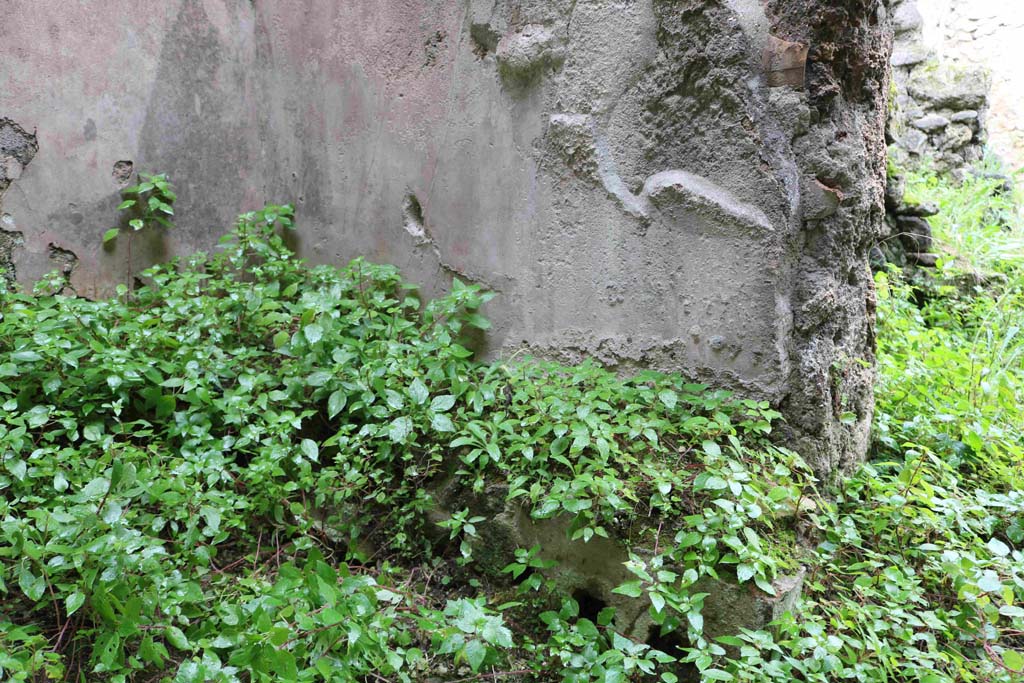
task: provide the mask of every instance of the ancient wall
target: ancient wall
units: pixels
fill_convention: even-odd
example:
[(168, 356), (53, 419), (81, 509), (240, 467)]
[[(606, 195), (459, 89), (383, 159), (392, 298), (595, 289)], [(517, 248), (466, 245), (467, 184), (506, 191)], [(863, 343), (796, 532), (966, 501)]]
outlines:
[(983, 158), (988, 140), (991, 79), (988, 70), (976, 64), (957, 62), (940, 50), (936, 50), (926, 39), (926, 23), (917, 0), (894, 0), (892, 9), (894, 20), (895, 41), (892, 57), (892, 92), (887, 130), (892, 161), (899, 167), (929, 167), (941, 172), (962, 175)]
[(917, 0), (923, 20), (924, 44), (947, 60), (968, 69), (980, 68), (986, 71), (991, 84), (988, 121), (990, 146), (1012, 168), (1024, 167), (1024, 39), (1024, 8), (1017, 2), (1006, 0)]
[(897, 146), (900, 161), (912, 165), (928, 156), (939, 170), (961, 172), (976, 162), (988, 151), (994, 152), (1011, 170), (1024, 166), (1024, 72), (1020, 67), (1024, 58), (1024, 16), (1017, 4), (1003, 0), (892, 0), (896, 39), (892, 59), (898, 106), (890, 121), (890, 137)]
[(50, 268), (65, 269), (79, 294), (99, 294), (126, 275), (123, 244), (106, 251), (101, 242), (132, 170), (167, 172), (180, 190), (175, 230), (145, 236), (135, 264), (211, 246), (236, 212), (270, 201), (295, 202), (299, 219), (299, 250), (313, 261), (338, 263), (359, 255), (398, 265), (429, 294), (446, 287), (454, 275), (499, 292), (488, 313), (496, 323), (486, 345), (493, 355), (520, 350), (572, 360), (591, 355), (615, 367), (658, 366), (774, 401), (788, 416), (787, 442), (799, 448), (824, 475), (855, 461), (864, 451), (871, 412), (872, 290), (865, 259), (883, 216), (885, 82), (890, 45), (883, 0), (351, 0), (167, 0), (67, 4), (56, 0), (14, 0), (3, 5), (0, 26), (0, 145), (11, 184), (2, 196), (3, 242), (18, 279), (26, 284)]

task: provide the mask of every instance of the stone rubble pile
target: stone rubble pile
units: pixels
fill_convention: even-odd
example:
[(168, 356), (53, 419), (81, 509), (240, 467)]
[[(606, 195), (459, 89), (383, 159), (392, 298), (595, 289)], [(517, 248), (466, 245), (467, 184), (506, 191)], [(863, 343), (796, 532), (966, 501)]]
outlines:
[(927, 218), (938, 214), (939, 210), (935, 203), (908, 203), (905, 199), (905, 179), (900, 174), (888, 177), (885, 196), (887, 233), (873, 249), (870, 255), (873, 268), (883, 268), (887, 262), (902, 266), (935, 267), (938, 255), (934, 252), (932, 228)]

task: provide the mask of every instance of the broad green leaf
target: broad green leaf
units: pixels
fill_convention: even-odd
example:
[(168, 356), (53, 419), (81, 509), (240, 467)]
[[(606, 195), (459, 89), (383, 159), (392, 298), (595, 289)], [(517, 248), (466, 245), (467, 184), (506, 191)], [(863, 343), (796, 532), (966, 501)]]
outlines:
[(315, 344), (321, 340), (324, 332), (322, 327), (317, 324), (311, 324), (303, 327), (303, 334), (308, 342), (311, 344)]
[(85, 595), (79, 591), (75, 591), (68, 596), (65, 601), (66, 616), (69, 616), (75, 613), (85, 602)]
[(438, 395), (431, 402), (430, 409), (435, 412), (445, 412), (451, 409), (455, 403), (455, 398), (450, 395)]
[(999, 609), (999, 613), (1005, 616), (1013, 618), (1024, 618), (1024, 607), (1013, 605), (1002, 605)]
[(109, 480), (103, 477), (97, 477), (89, 481), (82, 489), (79, 494), (82, 499), (87, 501), (92, 500), (96, 500), (106, 495), (109, 489)]
[(219, 530), (221, 522), (221, 510), (216, 507), (207, 505), (201, 508), (200, 513), (204, 519), (209, 530), (215, 532)]
[(323, 371), (312, 372), (306, 379), (307, 386), (316, 387), (323, 386), (333, 379), (332, 373)]
[(123, 508), (117, 502), (108, 500), (105, 504), (103, 508), (101, 517), (104, 522), (108, 524), (113, 524), (119, 520), (123, 513)]
[(686, 548), (698, 544), (702, 539), (702, 535), (697, 532), (689, 532), (682, 534), (677, 538), (677, 543), (680, 548)]
[(619, 586), (613, 589), (612, 592), (629, 597), (638, 598), (644, 593), (640, 581), (630, 581)]
[(394, 410), (399, 410), (403, 408), (405, 404), (404, 399), (401, 394), (396, 391), (389, 389), (385, 391), (385, 399), (388, 406)]
[(999, 592), (1002, 587), (1002, 582), (997, 572), (990, 570), (985, 570), (977, 583), (979, 589), (985, 592)]
[(722, 490), (728, 488), (728, 482), (720, 477), (716, 476), (709, 476), (703, 483), (702, 488), (706, 490)]
[(481, 634), (485, 641), (499, 647), (511, 648), (514, 645), (511, 632), (509, 629), (503, 626), (500, 617), (488, 618), (481, 631)]
[(471, 640), (466, 644), (464, 652), (467, 662), (474, 673), (478, 671), (486, 658), (487, 654), (487, 648), (485, 644), (478, 640)]
[(305, 437), (300, 443), (300, 448), (304, 456), (315, 463), (319, 457), (319, 447), (316, 442)]
[(37, 577), (28, 567), (28, 562), (23, 562), (21, 570), (19, 573), (19, 586), (25, 595), (34, 602), (38, 602), (42, 597), (46, 589), (46, 585), (45, 580), (41, 577)]
[(12, 458), (4, 462), (7, 469), (16, 479), (20, 481), (24, 480), (27, 474), (27, 464), (22, 460), (18, 458)]
[(692, 610), (687, 613), (687, 619), (690, 625), (696, 632), (701, 633), (703, 632), (704, 620), (702, 613), (696, 610)]
[(175, 626), (167, 626), (164, 630), (164, 634), (169, 644), (179, 650), (186, 651), (191, 650), (191, 645), (188, 639), (182, 630)]
[(426, 402), (429, 396), (429, 392), (425, 384), (418, 378), (411, 383), (409, 390), (410, 396), (416, 405), (421, 405)]
[(431, 423), (433, 430), (441, 432), (451, 432), (455, 431), (454, 425), (450, 418), (447, 415), (434, 413), (431, 417)]
[(676, 407), (678, 400), (678, 396), (675, 391), (667, 389), (662, 391), (658, 395), (659, 400), (670, 410), (672, 410)]
[(328, 399), (328, 416), (332, 419), (338, 415), (346, 406), (348, 398), (344, 390), (337, 390), (330, 395)]
[(754, 579), (755, 585), (764, 592), (773, 596), (777, 594), (777, 591), (770, 581), (760, 575), (756, 575)]
[(987, 544), (987, 547), (992, 554), (998, 557), (1006, 557), (1011, 553), (1010, 548), (1004, 543), (998, 539), (992, 537)]
[(401, 444), (406, 442), (413, 429), (413, 425), (412, 421), (409, 417), (403, 416), (392, 421), (388, 429), (388, 436), (393, 442)]

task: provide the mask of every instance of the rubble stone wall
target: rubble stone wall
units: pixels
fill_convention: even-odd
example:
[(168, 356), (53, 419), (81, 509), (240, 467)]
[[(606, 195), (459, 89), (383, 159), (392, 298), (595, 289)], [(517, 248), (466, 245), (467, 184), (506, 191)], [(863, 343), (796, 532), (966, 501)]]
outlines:
[(1024, 54), (1024, 8), (1019, 3), (1005, 0), (918, 0), (923, 22), (924, 44), (947, 60), (968, 68), (983, 68), (991, 81), (988, 122), (989, 143), (995, 152), (1012, 168), (1024, 167)]
[(988, 140), (991, 80), (989, 71), (978, 63), (958, 62), (926, 38), (926, 23), (919, 0), (897, 0), (893, 7), (895, 42), (892, 58), (892, 95), (888, 125), (888, 137), (893, 146), (893, 157), (899, 166), (929, 166), (941, 172), (962, 173), (983, 158)]

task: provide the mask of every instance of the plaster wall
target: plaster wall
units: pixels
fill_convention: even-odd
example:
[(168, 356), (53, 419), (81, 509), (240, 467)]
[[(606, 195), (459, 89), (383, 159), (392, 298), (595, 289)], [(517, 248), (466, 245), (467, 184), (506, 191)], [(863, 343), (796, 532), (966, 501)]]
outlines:
[(882, 0), (819, 3), (802, 0), (230, 0), (107, 1), (13, 0), (0, 7), (0, 116), (38, 147), (28, 163), (8, 163), (8, 186), (0, 198), (9, 261), (23, 285), (60, 265), (81, 295), (101, 295), (126, 276), (124, 244), (105, 250), (100, 237), (114, 223), (127, 169), (169, 173), (179, 193), (174, 230), (144, 235), (135, 246), (133, 271), (154, 260), (212, 247), (236, 213), (273, 201), (297, 205), (299, 253), (315, 262), (341, 263), (357, 255), (396, 264), (429, 295), (446, 288), (455, 276), (499, 292), (488, 312), (495, 324), (484, 349), (493, 356), (521, 350), (572, 361), (589, 355), (617, 368), (658, 367), (775, 402), (791, 418), (788, 439), (824, 474), (846, 467), (864, 454), (871, 411), (872, 291), (865, 256), (882, 218), (884, 78), (890, 45)]

